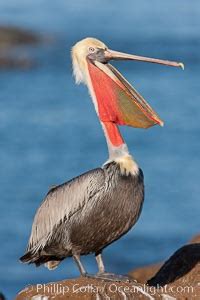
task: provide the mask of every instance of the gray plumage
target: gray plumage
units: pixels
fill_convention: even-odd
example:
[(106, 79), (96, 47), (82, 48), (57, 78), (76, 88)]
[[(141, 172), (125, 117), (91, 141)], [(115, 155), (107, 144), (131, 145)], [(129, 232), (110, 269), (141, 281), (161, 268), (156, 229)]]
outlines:
[(109, 162), (102, 168), (95, 169), (77, 177), (68, 182), (53, 188), (49, 192), (36, 213), (32, 227), (32, 230), (26, 254), (21, 258), (21, 262), (34, 263), (37, 265), (53, 261), (60, 261), (67, 257), (75, 255), (85, 255), (91, 253), (98, 254), (108, 245), (118, 239), (129, 230), (136, 222), (140, 214), (144, 197), (143, 172), (138, 168), (138, 173), (134, 175), (122, 175), (119, 164), (115, 162)]

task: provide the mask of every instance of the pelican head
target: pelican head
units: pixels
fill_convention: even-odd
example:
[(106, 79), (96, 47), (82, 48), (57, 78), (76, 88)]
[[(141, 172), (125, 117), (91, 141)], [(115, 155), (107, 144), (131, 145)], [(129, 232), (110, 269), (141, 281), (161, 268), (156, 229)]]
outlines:
[[(183, 68), (183, 64), (176, 62), (128, 54), (111, 50), (102, 42), (94, 38), (85, 38), (74, 45), (72, 49), (72, 56), (73, 72), (75, 77), (76, 83), (84, 83), (87, 85), (100, 121), (107, 127), (111, 124), (122, 125), (126, 125), (139, 128), (147, 128), (157, 124), (162, 126), (163, 122), (144, 99), (117, 70), (108, 62), (111, 60), (132, 60), (148, 62)], [(116, 134), (113, 132), (111, 137), (116, 137)], [(115, 145), (120, 141), (114, 141)]]
[(76, 43), (72, 48), (72, 56), (73, 72), (75, 77), (76, 83), (83, 83), (87, 84), (87, 60), (94, 61), (105, 64), (112, 60), (136, 60), (166, 65), (171, 66), (180, 67), (184, 68), (183, 64), (175, 62), (158, 59), (150, 58), (134, 55), (124, 53), (111, 50), (107, 47), (104, 43), (97, 39), (88, 37)]
[(73, 73), (77, 84), (78, 83), (87, 83), (87, 59), (94, 60), (98, 60), (103, 63), (103, 52), (107, 50), (107, 46), (102, 42), (94, 38), (85, 38), (74, 45), (72, 49), (72, 55)]

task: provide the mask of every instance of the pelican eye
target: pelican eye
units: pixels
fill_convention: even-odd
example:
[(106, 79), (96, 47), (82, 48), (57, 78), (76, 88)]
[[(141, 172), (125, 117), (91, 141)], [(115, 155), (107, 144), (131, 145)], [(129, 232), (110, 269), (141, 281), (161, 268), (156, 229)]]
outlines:
[(95, 48), (93, 47), (89, 47), (89, 51), (90, 53), (94, 53), (95, 52)]

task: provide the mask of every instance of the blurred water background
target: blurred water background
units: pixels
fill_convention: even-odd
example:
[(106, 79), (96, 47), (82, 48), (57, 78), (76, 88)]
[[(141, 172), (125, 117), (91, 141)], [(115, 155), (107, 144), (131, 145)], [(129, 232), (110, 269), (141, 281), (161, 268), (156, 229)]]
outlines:
[[(0, 289), (10, 299), (27, 284), (52, 281), (78, 276), (78, 272), (71, 259), (67, 259), (54, 271), (20, 264), (18, 259), (24, 252), (28, 240), (35, 211), (51, 185), (61, 183), (88, 170), (102, 165), (107, 158), (107, 150), (104, 137), (86, 88), (76, 86), (71, 75), (70, 47), (78, 40), (88, 36), (96, 37), (104, 41), (112, 49), (146, 56), (183, 61), (186, 67), (184, 72), (178, 69), (138, 62), (118, 62), (114, 64), (149, 102), (165, 122), (164, 129), (157, 126), (146, 131), (129, 128), (121, 128), (130, 150), (144, 171), (146, 186), (146, 199), (140, 220), (131, 232), (105, 250), (104, 255), (108, 271), (125, 273), (136, 267), (166, 259), (174, 251), (199, 231), (200, 187), (199, 181), (200, 121), (199, 77), (200, 65), (200, 2), (196, 0), (190, 1), (186, 0), (152, 1), (138, 0), (116, 1), (94, 0), (79, 1), (51, 0), (0, 0), (0, 25), (15, 25), (32, 30), (41, 35), (53, 37), (52, 42), (31, 47), (29, 52), (37, 64), (28, 70), (0, 70), (0, 189), (1, 193), (0, 206), (0, 241)], [(93, 257), (83, 259), (89, 272), (96, 272), (96, 267)]]

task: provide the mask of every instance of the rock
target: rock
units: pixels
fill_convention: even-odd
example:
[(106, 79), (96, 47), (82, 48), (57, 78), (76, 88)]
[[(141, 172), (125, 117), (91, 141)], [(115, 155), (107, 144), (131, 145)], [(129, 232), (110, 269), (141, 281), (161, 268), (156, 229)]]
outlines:
[(136, 280), (141, 283), (146, 283), (148, 279), (153, 277), (159, 270), (163, 264), (164, 263), (157, 263), (152, 265), (139, 268), (135, 269), (129, 273), (129, 277), (130, 276)]
[(196, 235), (188, 244), (182, 247), (173, 254), (165, 263), (161, 263), (141, 268), (136, 269), (128, 274), (133, 277), (142, 283), (147, 283), (149, 286), (154, 287), (159, 291), (162, 292), (163, 289), (169, 292), (165, 293), (166, 294), (174, 297), (177, 299), (200, 299), (200, 235)]
[(11, 69), (15, 68), (28, 69), (36, 65), (35, 61), (32, 57), (32, 52), (30, 55), (30, 46), (33, 46), (43, 42), (48, 43), (54, 40), (50, 37), (45, 37), (28, 30), (12, 26), (0, 26), (0, 69)]
[[(152, 278), (147, 281), (147, 285), (160, 288), (156, 290), (159, 290), (166, 286), (167, 286), (167, 290), (170, 290), (170, 295), (171, 295), (179, 299), (200, 299), (200, 243), (195, 243), (193, 244), (185, 245), (174, 253), (164, 264), (156, 274)], [(180, 298), (182, 293), (184, 297)]]
[(0, 292), (0, 300), (6, 300), (5, 296)]
[(200, 235), (197, 235), (193, 237), (189, 243), (189, 244), (200, 243)]
[(149, 293), (143, 289), (144, 287), (136, 282), (128, 283), (110, 282), (102, 280), (98, 280), (89, 278), (78, 278), (74, 279), (52, 283), (45, 284), (37, 284), (39, 285), (29, 287), (19, 293), (16, 300), (26, 300), (24, 299), (33, 300), (39, 300), (62, 299), (79, 300), (83, 299), (88, 300), (100, 300), (113, 299), (117, 300), (126, 299), (139, 299), (143, 300), (150, 299), (154, 300)]
[(42, 41), (42, 37), (28, 30), (27, 30), (12, 26), (0, 26), (0, 48), (11, 47), (18, 45), (25, 45), (36, 44)]
[(6, 56), (2, 55), (1, 57), (0, 55), (0, 68), (3, 69), (10, 69), (17, 68), (24, 69), (28, 69), (34, 66), (35, 64), (35, 63), (32, 59), (28, 57), (24, 57)]
[(18, 294), (16, 300), (28, 299), (29, 300), (67, 299), (74, 300), (82, 299), (89, 300), (112, 299), (116, 300), (121, 299), (136, 299), (175, 300), (177, 299), (184, 300), (200, 299), (200, 245), (199, 241), (200, 236), (196, 236), (190, 243), (177, 250), (165, 263), (161, 263), (133, 270), (133, 271), (128, 274), (133, 278), (131, 282), (111, 282), (102, 280), (98, 280), (90, 278), (80, 278), (44, 284), (39, 283), (37, 286), (29, 286)]

